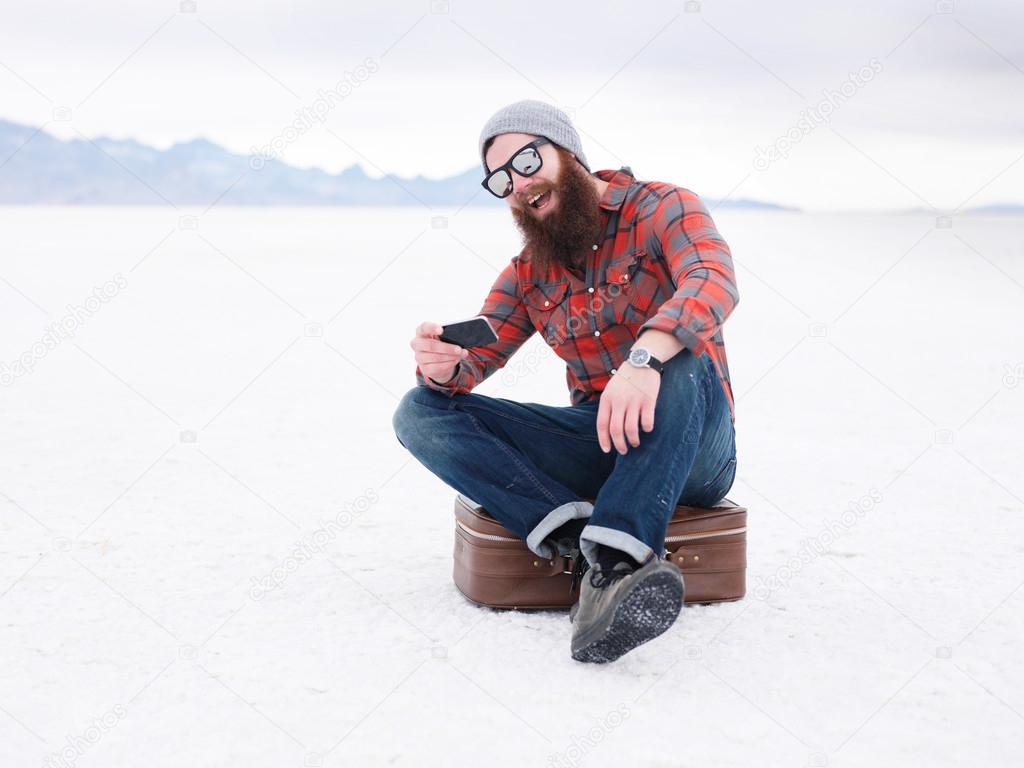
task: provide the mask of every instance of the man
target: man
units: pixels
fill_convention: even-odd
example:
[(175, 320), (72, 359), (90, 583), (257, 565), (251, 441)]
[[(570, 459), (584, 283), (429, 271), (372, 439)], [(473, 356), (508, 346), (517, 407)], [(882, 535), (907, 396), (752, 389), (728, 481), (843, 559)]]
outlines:
[[(591, 173), (576, 130), (562, 110), (529, 99), (502, 108), (486, 123), (479, 140), (487, 190), (506, 200), (525, 245), (497, 277), (479, 313), (489, 319), (500, 339), (488, 346), (466, 349), (439, 340), (440, 324), (422, 322), (413, 337), (417, 385), (404, 396), (392, 420), (399, 441), (444, 482), (480, 504), (540, 556), (575, 555), (577, 577), (585, 576), (573, 610), (572, 658), (582, 661), (608, 662), (668, 630), (680, 612), (684, 588), (678, 568), (663, 559), (666, 527), (678, 503), (712, 506), (730, 490), (736, 470), (734, 404), (721, 327), (738, 302), (731, 253), (696, 194), (666, 183), (637, 181), (628, 167)], [(470, 393), (537, 331), (566, 364), (572, 405), (561, 408)]]

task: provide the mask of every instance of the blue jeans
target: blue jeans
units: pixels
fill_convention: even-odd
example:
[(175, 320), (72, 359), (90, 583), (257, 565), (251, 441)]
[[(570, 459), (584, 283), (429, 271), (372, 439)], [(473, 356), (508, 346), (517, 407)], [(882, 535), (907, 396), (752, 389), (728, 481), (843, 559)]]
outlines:
[(709, 355), (697, 358), (686, 347), (666, 362), (655, 410), (655, 427), (651, 432), (639, 431), (640, 444), (621, 456), (613, 446), (608, 455), (601, 450), (596, 431), (598, 400), (562, 407), (520, 402), (472, 393), (449, 395), (418, 385), (404, 395), (392, 419), (398, 441), (442, 481), (479, 504), (541, 557), (550, 558), (556, 554), (549, 535), (562, 524), (576, 518), (590, 518), (581, 535), (581, 552), (594, 565), (599, 543), (627, 553), (639, 562), (663, 554), (667, 525), (677, 505), (710, 506), (722, 499), (733, 485), (736, 469), (735, 433), (727, 400)]

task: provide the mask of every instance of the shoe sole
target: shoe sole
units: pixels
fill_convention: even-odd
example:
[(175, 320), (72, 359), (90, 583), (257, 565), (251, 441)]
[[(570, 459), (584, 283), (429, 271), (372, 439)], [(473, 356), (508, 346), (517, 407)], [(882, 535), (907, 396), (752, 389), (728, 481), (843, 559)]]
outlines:
[(633, 587), (616, 607), (610, 620), (605, 626), (597, 625), (593, 630), (572, 642), (572, 658), (580, 662), (603, 663), (614, 661), (635, 648), (667, 631), (677, 619), (682, 607), (684, 588), (677, 567), (668, 563), (668, 568), (661, 568), (653, 572)]

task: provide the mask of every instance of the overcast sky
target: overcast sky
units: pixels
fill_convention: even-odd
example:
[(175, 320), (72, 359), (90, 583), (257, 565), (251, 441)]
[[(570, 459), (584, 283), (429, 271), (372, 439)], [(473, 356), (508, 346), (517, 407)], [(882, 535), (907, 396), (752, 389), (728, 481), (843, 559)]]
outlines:
[[(682, 2), (350, 2), (304, 0), (282, 3), (198, 0), (195, 13), (182, 13), (178, 2), (128, 0), (38, 1), (6, 5), (0, 32), (0, 118), (46, 127), (62, 137), (109, 135), (164, 146), (202, 136), (243, 154), (280, 136), (297, 114), (367, 61), (375, 71), (333, 104), (324, 119), (285, 143), (281, 156), (289, 163), (337, 171), (359, 162), (369, 174), (446, 176), (477, 165), (477, 137), (489, 114), (511, 101), (536, 97), (572, 111), (592, 169), (631, 165), (637, 178), (669, 181), (709, 197), (752, 197), (815, 210), (937, 208), (1024, 201), (1024, 5), (1011, 0), (961, 1), (765, 2), (761, 0)], [(827, 91), (839, 92), (826, 122), (799, 122), (806, 110), (818, 111)], [(787, 156), (766, 151), (789, 133)]]

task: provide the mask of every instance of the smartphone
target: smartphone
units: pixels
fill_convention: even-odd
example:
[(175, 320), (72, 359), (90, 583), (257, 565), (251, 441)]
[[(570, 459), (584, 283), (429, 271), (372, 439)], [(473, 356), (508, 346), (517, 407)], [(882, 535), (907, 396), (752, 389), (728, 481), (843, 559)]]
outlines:
[(443, 325), (440, 340), (467, 348), (485, 346), (499, 340), (489, 321), (485, 316), (478, 316), (471, 319)]

